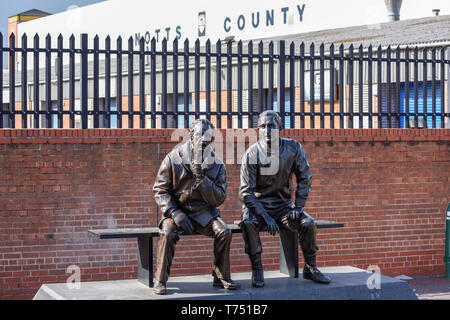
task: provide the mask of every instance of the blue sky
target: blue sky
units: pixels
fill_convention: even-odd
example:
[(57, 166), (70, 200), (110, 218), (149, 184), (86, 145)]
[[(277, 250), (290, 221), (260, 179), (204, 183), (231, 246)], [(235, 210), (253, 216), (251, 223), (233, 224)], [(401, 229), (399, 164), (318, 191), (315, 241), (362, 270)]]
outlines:
[(4, 45), (6, 45), (7, 34), (8, 30), (8, 18), (19, 13), (32, 9), (38, 9), (52, 14), (64, 11), (70, 6), (76, 5), (77, 6), (83, 6), (105, 1), (103, 0), (0, 0), (0, 31), (3, 35), (4, 39)]

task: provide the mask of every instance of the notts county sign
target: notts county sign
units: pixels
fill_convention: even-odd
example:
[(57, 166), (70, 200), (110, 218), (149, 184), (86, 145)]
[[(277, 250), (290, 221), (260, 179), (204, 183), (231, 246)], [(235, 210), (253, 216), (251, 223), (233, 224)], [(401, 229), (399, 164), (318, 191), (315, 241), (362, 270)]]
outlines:
[[(289, 24), (293, 23), (292, 19), (292, 15), (289, 15), (290, 7), (283, 7), (277, 10), (273, 9), (268, 9), (261, 12), (261, 11), (252, 12), (251, 14), (240, 14), (233, 19), (230, 17), (226, 17), (223, 24), (224, 30), (226, 33), (233, 31), (233, 28), (237, 28), (240, 32), (248, 28), (252, 28), (256, 29), (262, 26), (270, 27), (275, 25), (275, 23)], [(296, 5), (296, 14), (298, 21), (302, 22), (305, 10), (306, 4)]]
[[(159, 44), (165, 37), (170, 43), (173, 39), (188, 38), (192, 39), (199, 38), (206, 38), (215, 39), (233, 35), (238, 38), (245, 39), (247, 34), (251, 33), (268, 31), (268, 28), (276, 29), (279, 27), (295, 25), (304, 21), (305, 12), (308, 6), (304, 3), (300, 3), (292, 6), (283, 5), (277, 8), (250, 9), (239, 11), (234, 15), (229, 14), (223, 15), (223, 13), (212, 7), (197, 12), (196, 19), (190, 26), (186, 24), (180, 23), (174, 27), (166, 26), (162, 26), (152, 30), (134, 33), (135, 46), (139, 46), (140, 37), (144, 38), (147, 47), (153, 37)], [(196, 30), (194, 35), (192, 35), (192, 26), (195, 26)], [(209, 21), (209, 26), (206, 22)]]
[[(55, 41), (61, 33), (67, 44), (70, 37), (74, 33), (77, 42), (80, 34), (88, 33), (92, 39), (97, 34), (101, 40), (109, 37), (114, 40), (119, 36), (128, 40), (130, 36), (134, 39), (135, 49), (139, 49), (140, 39), (144, 40), (146, 51), (154, 38), (158, 49), (164, 38), (168, 41), (167, 45), (169, 50), (175, 39), (182, 41), (188, 38), (190, 47), (198, 38), (203, 45), (209, 39), (214, 42), (234, 36), (236, 41), (277, 37), (320, 30), (368, 24), (368, 18), (374, 14), (368, 8), (368, 4), (384, 7), (381, 0), (345, 0), (346, 7), (340, 1), (320, 0), (233, 0), (222, 1), (200, 0), (193, 1), (177, 0), (151, 1), (127, 0), (125, 5), (120, 1), (106, 1), (22, 23), (18, 25), (18, 38), (25, 34), (50, 34)], [(348, 16), (347, 7), (352, 7), (352, 11), (362, 13)], [(45, 46), (45, 37), (41, 37), (42, 45)], [(115, 40), (111, 44), (114, 48)], [(73, 20), (79, 21), (76, 25)]]

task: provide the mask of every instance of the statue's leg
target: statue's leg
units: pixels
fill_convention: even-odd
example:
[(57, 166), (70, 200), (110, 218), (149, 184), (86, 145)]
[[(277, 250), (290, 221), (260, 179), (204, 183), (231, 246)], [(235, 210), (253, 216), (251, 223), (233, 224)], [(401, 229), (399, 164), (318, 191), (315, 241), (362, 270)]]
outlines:
[(328, 277), (321, 273), (316, 264), (316, 253), (318, 250), (316, 243), (316, 235), (317, 227), (313, 219), (307, 213), (303, 212), (299, 220), (300, 220), (298, 231), (300, 244), (304, 256), (305, 264), (303, 271), (303, 277), (318, 283), (328, 284), (331, 281)]
[(251, 263), (252, 271), (252, 285), (255, 287), (263, 287), (265, 283), (264, 284), (264, 279), (262, 261), (262, 247), (259, 232), (261, 225), (261, 223), (257, 217), (249, 211), (243, 214), (244, 218), (240, 225), (242, 232), (245, 245), (245, 251), (248, 255)]
[(214, 271), (218, 278), (223, 279), (230, 279), (230, 246), (232, 238), (231, 232), (224, 221), (219, 217), (217, 217), (211, 221), (201, 233), (214, 239), (213, 252), (214, 250)]
[(307, 264), (314, 267), (316, 266), (316, 253), (318, 250), (316, 243), (316, 237), (317, 227), (313, 218), (307, 214), (308, 213), (303, 212), (300, 219), (298, 226), (299, 241), (304, 257), (306, 265)]
[(240, 285), (231, 280), (230, 263), (230, 248), (232, 237), (231, 231), (223, 220), (219, 217), (212, 220), (206, 227), (202, 228), (198, 227), (196, 229), (198, 233), (205, 235), (214, 239), (213, 251), (214, 255), (214, 265), (212, 274), (214, 279), (213, 284), (214, 286), (232, 290), (238, 289)]
[(161, 224), (159, 234), (160, 232), (160, 237), (158, 249), (157, 270), (155, 276), (155, 280), (161, 283), (165, 284), (169, 277), (170, 273), (170, 269), (172, 262), (174, 256), (176, 243), (179, 239), (176, 226), (173, 219), (169, 218), (164, 220)]
[(277, 217), (276, 221), (280, 228), (279, 234), (280, 236), (280, 272), (288, 275), (294, 278), (298, 278), (298, 232), (300, 220), (293, 221), (289, 216), (290, 212), (292, 209), (289, 205), (288, 207), (280, 208), (276, 216)]
[(262, 253), (262, 248), (259, 233), (262, 223), (261, 219), (258, 219), (258, 216), (250, 209), (244, 208), (242, 216), (243, 218), (239, 225), (242, 230), (243, 238), (245, 247), (244, 248), (246, 253), (250, 256)]

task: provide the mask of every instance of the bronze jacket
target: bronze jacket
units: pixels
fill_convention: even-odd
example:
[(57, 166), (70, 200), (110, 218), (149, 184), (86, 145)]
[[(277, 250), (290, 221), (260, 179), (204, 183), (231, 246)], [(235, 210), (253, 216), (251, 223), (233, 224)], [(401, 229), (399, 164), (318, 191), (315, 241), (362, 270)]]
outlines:
[(246, 152), (243, 157), (241, 168), (239, 197), (244, 207), (253, 209), (258, 216), (264, 211), (270, 215), (276, 215), (279, 210), (292, 205), (292, 195), (293, 191), (292, 176), (294, 174), (297, 180), (297, 187), (295, 195), (295, 206), (299, 206), (304, 207), (307, 199), (311, 184), (312, 178), (309, 165), (304, 150), (300, 143), (294, 140), (281, 138), (279, 146), (278, 170), (274, 174), (268, 175), (261, 174), (262, 169), (271, 166), (267, 159), (265, 148), (260, 141), (252, 145)]
[(166, 156), (161, 165), (158, 172), (153, 189), (156, 202), (160, 209), (163, 215), (160, 224), (164, 219), (169, 218), (174, 211), (181, 210), (197, 222), (204, 226), (211, 220), (219, 215), (219, 210), (216, 208), (223, 203), (226, 198), (226, 172), (224, 164), (212, 151), (202, 164), (202, 168), (205, 174), (204, 178), (194, 187), (194, 177), (190, 167), (192, 156), (191, 143), (190, 141), (176, 147)]

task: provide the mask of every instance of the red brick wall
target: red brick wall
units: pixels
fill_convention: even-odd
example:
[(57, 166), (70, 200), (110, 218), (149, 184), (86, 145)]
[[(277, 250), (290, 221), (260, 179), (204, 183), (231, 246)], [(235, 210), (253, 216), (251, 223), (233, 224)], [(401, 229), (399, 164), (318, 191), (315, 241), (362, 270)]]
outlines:
[[(80, 266), (82, 281), (136, 278), (136, 240), (101, 240), (88, 236), (87, 230), (97, 228), (156, 226), (158, 216), (151, 188), (161, 161), (175, 143), (169, 142), (171, 130), (131, 129), (96, 129), (84, 130), (48, 129), (17, 130), (3, 129), (0, 133), (0, 299), (31, 299), (42, 283), (65, 282), (69, 276), (65, 269), (70, 265)], [(318, 230), (319, 266), (349, 265), (364, 268), (376, 263), (384, 274), (444, 273), (445, 209), (449, 201), (450, 129), (342, 129), (302, 130), (285, 130), (284, 135), (302, 141), (312, 169), (313, 183), (306, 209), (315, 219), (329, 219), (345, 223), (344, 229)], [(178, 245), (172, 269), (172, 275), (209, 274), (211, 269), (212, 241), (202, 236), (182, 237)], [(229, 223), (239, 219), (241, 206), (237, 198), (239, 182), (239, 165), (227, 165), (228, 198), (221, 208), (223, 219)], [(279, 239), (263, 234), (265, 270), (278, 269)], [(249, 271), (249, 263), (243, 249), (242, 237), (237, 233), (232, 242), (232, 272)]]

